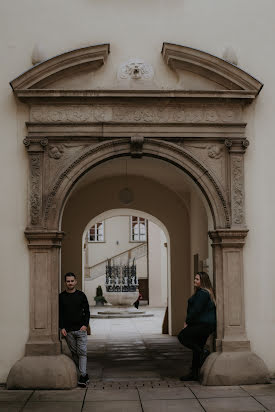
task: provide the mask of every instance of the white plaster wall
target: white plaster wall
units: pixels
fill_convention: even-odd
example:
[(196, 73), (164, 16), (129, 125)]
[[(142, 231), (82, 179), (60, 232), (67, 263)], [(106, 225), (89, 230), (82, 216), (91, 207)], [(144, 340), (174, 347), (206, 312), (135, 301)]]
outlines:
[(172, 0), (168, 2), (164, 0), (128, 0), (127, 5), (124, 0), (109, 1), (89, 0), (29, 1), (14, 2), (2, 0), (0, 7), (1, 52), (2, 60), (0, 80), (1, 160), (1, 188), (3, 194), (0, 205), (2, 219), (1, 232), (1, 275), (2, 283), (0, 304), (1, 322), (1, 331), (6, 338), (0, 342), (0, 381), (5, 380), (10, 367), (23, 353), (28, 331), (29, 286), (28, 281), (28, 255), (23, 234), (26, 222), (27, 159), (21, 143), (25, 134), (23, 123), (27, 118), (21, 105), (16, 104), (8, 82), (31, 66), (31, 55), (34, 45), (38, 42), (47, 57), (72, 49), (90, 44), (111, 42), (110, 64), (105, 72), (113, 77), (112, 70), (134, 55), (153, 64), (156, 74), (156, 85), (166, 86), (176, 78), (163, 64), (160, 52), (163, 41), (178, 43), (201, 49), (221, 57), (225, 46), (231, 45), (238, 55), (240, 67), (249, 72), (265, 84), (255, 104), (248, 109), (249, 128), (247, 133), (250, 143), (246, 156), (246, 199), (247, 225), (250, 230), (244, 254), (245, 264), (245, 298), (247, 331), (253, 348), (267, 363), (271, 371), (275, 373), (275, 353), (273, 348), (275, 337), (275, 282), (274, 271), (275, 263), (274, 242), (275, 222), (273, 218), (275, 200), (273, 159), (275, 147), (274, 130), (274, 107), (275, 81), (273, 71), (275, 60), (274, 49), (274, 21), (275, 5), (273, 0)]
[(142, 244), (141, 242), (130, 241), (130, 216), (121, 216), (110, 218), (105, 220), (105, 241), (97, 243), (98, 242), (88, 242), (87, 246), (88, 252), (88, 266), (92, 266), (135, 247)]
[(157, 307), (162, 307), (167, 305), (167, 250), (164, 246), (165, 241), (166, 243), (166, 238), (161, 228), (152, 222), (149, 222), (148, 232), (149, 242), (148, 240), (149, 268), (149, 302), (150, 306)]
[[(199, 255), (199, 260), (203, 261), (209, 258), (208, 241), (208, 220), (205, 208), (202, 201), (200, 197), (196, 191), (192, 191), (190, 194), (190, 223), (191, 231), (190, 235), (191, 239), (191, 271), (190, 275), (192, 280), (191, 285), (191, 293), (193, 293), (194, 262), (194, 255), (197, 254)], [(209, 273), (211, 279), (213, 279), (213, 274)]]

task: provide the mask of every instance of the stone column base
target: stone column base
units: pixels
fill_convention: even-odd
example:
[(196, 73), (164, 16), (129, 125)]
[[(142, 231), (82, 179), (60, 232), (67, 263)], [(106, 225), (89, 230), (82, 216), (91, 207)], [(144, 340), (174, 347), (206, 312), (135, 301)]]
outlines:
[(7, 389), (69, 389), (75, 387), (77, 384), (77, 374), (75, 364), (70, 358), (65, 355), (58, 355), (56, 356), (27, 356), (16, 362), (14, 366), (11, 369), (7, 381)]
[(270, 381), (268, 370), (263, 360), (251, 351), (245, 351), (243, 352), (216, 352), (211, 354), (206, 360), (201, 370), (201, 374), (200, 379), (202, 384), (210, 386), (217, 385), (217, 386), (224, 385), (235, 385), (256, 384), (269, 383)]

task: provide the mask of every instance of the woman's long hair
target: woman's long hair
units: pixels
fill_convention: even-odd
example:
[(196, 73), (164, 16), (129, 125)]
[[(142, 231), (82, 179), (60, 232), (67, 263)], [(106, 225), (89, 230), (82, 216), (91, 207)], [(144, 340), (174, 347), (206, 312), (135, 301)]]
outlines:
[(211, 300), (216, 304), (215, 294), (214, 293), (210, 279), (207, 273), (205, 272), (198, 272), (195, 274), (200, 276), (200, 280), (201, 284), (200, 283), (200, 288), (207, 290), (209, 292)]

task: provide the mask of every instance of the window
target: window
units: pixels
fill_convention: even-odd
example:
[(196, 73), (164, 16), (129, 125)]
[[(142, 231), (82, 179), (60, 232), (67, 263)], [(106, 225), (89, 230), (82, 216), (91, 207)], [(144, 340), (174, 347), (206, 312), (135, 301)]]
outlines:
[(89, 229), (88, 234), (88, 241), (91, 242), (104, 242), (104, 222), (98, 222)]
[(146, 219), (139, 217), (135, 216), (131, 216), (131, 241), (145, 241), (147, 240), (146, 231), (147, 223)]

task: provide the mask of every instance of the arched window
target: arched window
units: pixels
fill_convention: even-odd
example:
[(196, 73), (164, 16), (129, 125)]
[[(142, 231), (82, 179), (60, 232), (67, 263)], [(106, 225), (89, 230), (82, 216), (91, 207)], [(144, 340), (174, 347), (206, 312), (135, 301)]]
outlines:
[(104, 242), (104, 222), (98, 222), (89, 229), (88, 234), (88, 241), (91, 242)]
[(147, 239), (147, 222), (145, 218), (135, 216), (131, 216), (131, 241), (146, 241)]

